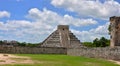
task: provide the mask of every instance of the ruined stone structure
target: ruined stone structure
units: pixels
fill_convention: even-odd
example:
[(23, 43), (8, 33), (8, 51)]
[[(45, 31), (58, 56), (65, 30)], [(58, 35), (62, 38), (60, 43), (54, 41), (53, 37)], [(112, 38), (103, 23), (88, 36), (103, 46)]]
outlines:
[(85, 47), (87, 48), (82, 47), (84, 48), (77, 48), (67, 49), (67, 55), (80, 56), (88, 57), (93, 58), (100, 58), (107, 59), (118, 60), (116, 61), (120, 60), (120, 47), (116, 47), (112, 48), (108, 47), (97, 47), (91, 48)]
[[(67, 25), (59, 25), (56, 31), (55, 31), (46, 39), (45, 39), (41, 45), (36, 47), (28, 47), (16, 46), (16, 44), (12, 46), (10, 46), (0, 45), (0, 53), (4, 53), (19, 54), (63, 54), (77, 56), (82, 56), (96, 58), (100, 58), (109, 59), (116, 60), (120, 60), (120, 47), (114, 47), (115, 46), (120, 46), (120, 22), (119, 24), (120, 20), (120, 17), (111, 17), (110, 20), (111, 24), (110, 25), (111, 29), (110, 27), (111, 39), (111, 47), (113, 47), (115, 48), (105, 47), (97, 47), (95, 48), (83, 47), (81, 43), (80, 42), (73, 33), (69, 30), (69, 26)], [(12, 41), (12, 42), (9, 43), (12, 43), (13, 44), (17, 42)], [(8, 43), (10, 42), (5, 41), (3, 41), (7, 44)]]
[(112, 16), (114, 17), (110, 17), (110, 30), (111, 40), (110, 44), (111, 42), (110, 46), (112, 47), (116, 46), (120, 46), (120, 17)]
[(78, 48), (82, 46), (80, 42), (80, 40), (78, 40), (78, 38), (69, 30), (69, 26), (67, 25), (58, 25), (57, 30), (52, 33), (48, 38), (44, 40), (41, 46), (42, 47), (59, 47), (72, 48)]
[(120, 47), (111, 48), (109, 47), (101, 47), (97, 48), (99, 47), (95, 48), (89, 48), (85, 47), (77, 48), (70, 48), (56, 47), (22, 47), (18, 46), (14, 47), (2, 46), (0, 46), (0, 53), (4, 53), (17, 54), (62, 54), (69, 55), (78, 56), (82, 56), (94, 58), (100, 58), (109, 59), (116, 60), (120, 60)]
[(0, 53), (4, 53), (17, 54), (67, 54), (67, 48), (65, 48), (59, 47), (61, 48), (57, 47), (23, 47), (17, 46), (13, 47), (5, 46), (0, 46)]

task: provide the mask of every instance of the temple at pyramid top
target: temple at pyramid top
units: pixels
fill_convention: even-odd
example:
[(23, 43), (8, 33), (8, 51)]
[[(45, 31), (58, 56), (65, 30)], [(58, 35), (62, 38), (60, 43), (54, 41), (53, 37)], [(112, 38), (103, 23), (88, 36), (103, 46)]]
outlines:
[(78, 41), (78, 38), (69, 30), (69, 26), (67, 25), (58, 25), (57, 30), (55, 31), (51, 34), (42, 42), (41, 47), (59, 47), (72, 48), (78, 48), (82, 46), (82, 44), (81, 44), (79, 39)]

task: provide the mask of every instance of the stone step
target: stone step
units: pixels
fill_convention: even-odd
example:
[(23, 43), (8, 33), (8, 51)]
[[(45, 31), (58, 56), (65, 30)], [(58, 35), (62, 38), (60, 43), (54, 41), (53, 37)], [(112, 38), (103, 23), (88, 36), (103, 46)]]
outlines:
[(70, 36), (70, 39), (74, 39), (78, 40), (78, 38), (74, 36)]
[(58, 39), (49, 39), (49, 41), (61, 41)]
[(59, 36), (51, 36), (51, 38), (59, 38)]
[(78, 40), (78, 38), (74, 37), (70, 38), (72, 37), (69, 38), (72, 39)]
[(57, 30), (53, 33), (55, 34), (59, 34), (59, 32)]
[[(61, 27), (57, 30), (55, 31), (51, 34), (49, 36), (43, 43), (43, 46), (52, 47), (57, 47), (55, 46), (63, 47), (67, 47), (67, 43), (66, 45), (61, 44), (61, 38), (62, 40), (61, 36), (63, 36), (58, 33), (60, 32), (59, 29), (64, 28), (63, 29), (65, 28)], [(80, 42), (76, 36), (70, 31), (69, 30), (69, 34), (68, 34), (70, 39), (70, 43), (71, 45), (77, 47), (75, 46), (79, 46), (77, 45), (81, 43)], [(64, 33), (64, 32), (63, 31), (63, 33)], [(67, 34), (66, 33), (66, 35), (67, 35)], [(66, 38), (67, 38), (67, 37), (66, 36)], [(68, 45), (69, 45), (69, 44), (68, 43)]]
[(60, 43), (60, 41), (47, 41), (47, 43)]
[(70, 41), (79, 41), (80, 43), (80, 40), (71, 39)]
[(69, 35), (73, 35), (73, 33), (69, 33)]
[(77, 39), (76, 38), (75, 36), (71, 36), (69, 37), (75, 39), (73, 38)]
[(59, 34), (55, 34), (57, 33), (54, 34), (50, 37), (55, 38), (59, 38), (60, 37)]

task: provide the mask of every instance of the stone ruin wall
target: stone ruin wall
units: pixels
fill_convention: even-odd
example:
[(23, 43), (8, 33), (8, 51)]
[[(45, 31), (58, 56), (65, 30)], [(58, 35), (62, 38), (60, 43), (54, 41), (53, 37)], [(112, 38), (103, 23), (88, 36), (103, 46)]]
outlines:
[(111, 48), (109, 47), (102, 47), (104, 48), (100, 47), (102, 48), (80, 48), (76, 49), (72, 48), (71, 49), (67, 49), (67, 55), (77, 56), (81, 56), (93, 58), (102, 58), (106, 59), (119, 60), (120, 62), (120, 47)]
[[(6, 47), (0, 46), (0, 53), (8, 53), (23, 54), (64, 54), (76, 56), (82, 56), (94, 58), (102, 58), (107, 59), (120, 60), (120, 47), (116, 47), (116, 46), (120, 46), (119, 42), (120, 44), (120, 19), (116, 18), (117, 17), (112, 17), (111, 19), (110, 17), (111, 25), (111, 30), (112, 28), (111, 36), (112, 34), (111, 41), (111, 47), (107, 47), (93, 48), (82, 47), (76, 48), (68, 48), (66, 47), (66, 43), (69, 43), (69, 42), (65, 42), (64, 45), (65, 45), (64, 49), (63, 47), (56, 47), (56, 45), (62, 45), (60, 44), (60, 40), (59, 37), (60, 39), (59, 33), (55, 33), (59, 31), (56, 31), (52, 34), (49, 36), (53, 38), (51, 39), (48, 37), (50, 46), (52, 45), (53, 46), (54, 43), (54, 47), (47, 47), (45, 45), (49, 46), (49, 45), (45, 44), (43, 45), (45, 46), (39, 47), (41, 46), (37, 47)], [(75, 47), (78, 46), (79, 42), (79, 41), (73, 34), (73, 32), (72, 34), (70, 31), (69, 36), (71, 39), (70, 38), (70, 45), (71, 47)], [(50, 39), (51, 41), (52, 39), (51, 43), (50, 44)], [(57, 40), (53, 41), (55, 39)], [(63, 30), (65, 30), (64, 28)], [(67, 30), (66, 32), (68, 32)], [(51, 35), (55, 35), (53, 36)]]
[(59, 47), (6, 47), (0, 46), (0, 53), (4, 53), (17, 54), (67, 54), (67, 49), (65, 48), (60, 47), (62, 48)]
[(0, 46), (0, 53), (4, 53), (17, 54), (62, 54), (76, 56), (83, 56), (93, 58), (102, 58), (107, 59), (120, 60), (120, 47), (110, 48), (111, 47), (96, 48), (84, 48), (86, 47), (78, 48), (68, 48), (56, 47), (58, 48), (54, 47), (6, 47)]
[(111, 41), (110, 44), (111, 42), (110, 46), (112, 47), (116, 46), (120, 46), (120, 17), (114, 16), (112, 17), (110, 17), (110, 32), (111, 38), (110, 36), (111, 39)]

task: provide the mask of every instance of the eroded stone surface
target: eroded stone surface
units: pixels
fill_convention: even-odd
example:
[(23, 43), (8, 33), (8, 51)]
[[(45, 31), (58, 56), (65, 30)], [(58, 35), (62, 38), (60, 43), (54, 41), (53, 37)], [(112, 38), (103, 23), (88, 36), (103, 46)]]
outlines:
[(120, 46), (120, 17), (114, 16), (112, 17), (110, 17), (110, 28), (109, 28), (111, 37), (111, 41), (110, 44), (111, 42), (110, 46), (112, 47), (116, 46)]
[(54, 31), (51, 35), (50, 34), (48, 38), (44, 40), (41, 46), (44, 47), (59, 47), (72, 48), (79, 48), (83, 45), (80, 43), (80, 39), (79, 41), (78, 38), (69, 30), (69, 26), (67, 25), (58, 25), (58, 27), (56, 31)]

